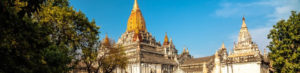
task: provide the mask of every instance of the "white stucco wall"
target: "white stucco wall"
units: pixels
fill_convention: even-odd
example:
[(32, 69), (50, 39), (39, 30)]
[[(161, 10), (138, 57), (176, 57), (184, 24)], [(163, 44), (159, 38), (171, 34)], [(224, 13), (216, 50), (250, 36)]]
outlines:
[(222, 66), (222, 67), (221, 70), (222, 68), (222, 73), (261, 73), (261, 63), (259, 62), (248, 62), (246, 63), (238, 63), (230, 65), (230, 64), (227, 66)]
[(231, 73), (232, 71), (231, 67), (229, 66), (231, 65), (222, 65), (221, 68), (221, 73)]
[(128, 72), (135, 73), (140, 73), (141, 72), (140, 69), (140, 65), (138, 64), (131, 64), (131, 71)]

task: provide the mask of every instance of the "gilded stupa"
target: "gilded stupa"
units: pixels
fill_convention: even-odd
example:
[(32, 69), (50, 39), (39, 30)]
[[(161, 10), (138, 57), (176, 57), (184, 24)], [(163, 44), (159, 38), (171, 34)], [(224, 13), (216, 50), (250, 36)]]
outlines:
[(134, 3), (134, 5), (129, 18), (127, 24), (127, 28), (126, 32), (137, 32), (135, 33), (140, 32), (146, 32), (147, 30), (146, 31), (146, 26), (145, 21), (142, 15), (141, 10), (140, 10), (138, 5), (137, 0), (135, 0)]

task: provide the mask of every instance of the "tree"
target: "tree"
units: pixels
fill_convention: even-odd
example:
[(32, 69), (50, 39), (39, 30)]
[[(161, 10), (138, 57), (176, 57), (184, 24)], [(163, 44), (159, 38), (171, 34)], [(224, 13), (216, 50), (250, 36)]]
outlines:
[(90, 48), (83, 49), (81, 57), (81, 63), (82, 61), (84, 65), (82, 67), (89, 73), (93, 73), (91, 72), (98, 73), (100, 72), (105, 73), (110, 73), (115, 69), (118, 67), (124, 69), (126, 67), (127, 63), (127, 59), (124, 52), (123, 48), (121, 46), (117, 46), (115, 43), (115, 42), (108, 38), (107, 34), (106, 36), (101, 43), (99, 43), (98, 47)]
[(44, 2), (44, 0), (35, 1), (21, 0), (1, 0), (0, 3), (0, 36), (0, 58), (1, 56), (0, 65), (0, 72), (3, 73), (27, 73), (38, 72), (42, 72), (44, 71), (40, 70), (45, 68), (43, 57), (43, 56), (39, 54), (44, 52), (42, 51), (44, 50), (50, 46), (49, 44), (48, 37), (49, 30), (45, 27), (33, 22), (31, 18), (31, 13), (35, 12), (36, 11), (41, 7), (38, 5)]
[(0, 3), (0, 41), (0, 58), (1, 56), (0, 65), (0, 73), (4, 72), (5, 73), (65, 73), (72, 69), (70, 65), (74, 59), (74, 55), (76, 54), (75, 50), (84, 48), (87, 46), (91, 46), (94, 42), (98, 40), (99, 29), (96, 25), (94, 21), (89, 21), (85, 15), (81, 12), (75, 11), (69, 4), (68, 0), (1, 0)]
[(118, 67), (122, 69), (125, 69), (127, 65), (128, 61), (127, 62), (127, 57), (125, 57), (126, 55), (124, 52), (123, 48), (121, 46), (117, 46), (113, 48), (110, 48), (110, 49), (107, 55), (103, 61), (104, 62), (103, 65), (102, 69), (103, 67), (103, 72), (106, 73), (112, 73), (112, 71)]
[(271, 51), (269, 55), (272, 62), (272, 64), (274, 68), (277, 73), (295, 73), (300, 71), (300, 13), (295, 13), (297, 12), (293, 11), (292, 10), (291, 15), (288, 20), (280, 20), (277, 24), (273, 26), (273, 28), (268, 36), (268, 38), (272, 40), (268, 46), (268, 47), (270, 50)]
[[(93, 59), (92, 57), (97, 55), (90, 54), (93, 53), (97, 54), (93, 50), (96, 46), (99, 39), (98, 35), (99, 33), (99, 27), (97, 27), (94, 20), (90, 22), (86, 17), (81, 11), (77, 12), (71, 7), (69, 6), (68, 1), (69, 0), (47, 0), (47, 2), (41, 5), (41, 9), (37, 12), (35, 13), (33, 19), (34, 17), (35, 21), (45, 26), (49, 27), (51, 31), (53, 31), (50, 35), (50, 42), (51, 40), (55, 46), (56, 44), (57, 48), (53, 50), (58, 50), (63, 52), (59, 54), (64, 54), (64, 56), (57, 60), (61, 60), (63, 62), (65, 61), (63, 60), (68, 60), (68, 62), (63, 63), (57, 65), (65, 66), (69, 64), (70, 64), (70, 62), (77, 53), (75, 53), (76, 50), (81, 49), (84, 54), (85, 55), (89, 54), (89, 55), (82, 58), (86, 58), (85, 63), (87, 63), (89, 59), (90, 60), (92, 61)], [(74, 66), (76, 65), (75, 63)]]
[(82, 46), (81, 63), (82, 61), (85, 66), (84, 67), (88, 72), (89, 73), (96, 72), (98, 71), (100, 66), (98, 66), (98, 68), (96, 70), (94, 69), (96, 61), (97, 61), (97, 54), (98, 56), (97, 48), (100, 46), (96, 43), (100, 42), (98, 41), (96, 39), (94, 40), (90, 40), (85, 42), (91, 45)]
[(99, 58), (98, 63), (99, 65), (102, 64), (102, 67), (103, 73), (112, 73), (112, 71), (118, 67), (122, 69), (125, 69), (127, 65), (128, 61), (127, 62), (128, 58), (127, 58), (125, 53), (124, 50), (121, 45), (118, 45), (108, 39), (106, 39), (102, 45), (102, 48), (100, 49), (104, 50), (108, 50), (103, 52), (106, 52), (104, 53), (106, 54), (102, 55), (103, 59)]

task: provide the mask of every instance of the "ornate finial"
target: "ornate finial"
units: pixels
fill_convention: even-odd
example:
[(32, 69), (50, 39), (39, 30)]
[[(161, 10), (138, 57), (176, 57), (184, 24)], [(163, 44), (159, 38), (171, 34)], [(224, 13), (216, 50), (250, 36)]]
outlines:
[(225, 47), (224, 43), (223, 41), (221, 48), (224, 49)]
[(216, 57), (218, 57), (219, 53), (218, 49), (215, 54)]
[(134, 0), (134, 6), (133, 10), (135, 10), (139, 9), (137, 1), (138, 0)]
[(183, 53), (187, 52), (186, 51), (185, 46), (183, 49)]
[(243, 15), (242, 27), (242, 28), (245, 27), (247, 28), (245, 21), (245, 19)]
[(106, 32), (105, 38), (103, 40), (103, 44), (107, 46), (109, 46), (110, 42), (109, 38), (108, 37), (107, 33)]
[(106, 33), (104, 41), (105, 43), (109, 41), (109, 39), (107, 33)]
[(165, 34), (164, 42), (163, 45), (168, 45), (169, 44), (169, 40), (167, 35), (167, 31)]
[(189, 52), (188, 47), (186, 51), (188, 54)]

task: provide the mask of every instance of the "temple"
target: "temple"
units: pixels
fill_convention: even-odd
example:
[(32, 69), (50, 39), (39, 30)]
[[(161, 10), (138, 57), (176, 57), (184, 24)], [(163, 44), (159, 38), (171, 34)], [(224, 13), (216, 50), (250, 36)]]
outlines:
[(155, 38), (150, 34), (152, 33), (147, 32), (146, 25), (145, 21), (139, 8), (137, 0), (134, 0), (134, 5), (128, 20), (126, 32), (119, 38), (117, 44), (122, 45), (125, 47), (126, 52), (129, 59), (129, 63), (126, 69), (118, 69), (114, 71), (117, 73), (268, 73), (269, 63), (268, 61), (264, 59), (266, 56), (261, 55), (259, 50), (256, 44), (252, 40), (243, 16), (242, 25), (239, 35), (237, 44), (234, 45), (233, 52), (228, 54), (224, 42), (215, 54), (210, 56), (197, 58), (193, 58), (189, 53), (188, 48), (184, 48), (182, 53), (178, 54), (177, 50), (174, 45), (171, 38), (168, 37), (166, 32), (163, 43), (157, 42)]
[[(233, 51), (228, 53), (228, 49), (225, 47), (224, 43), (219, 47), (215, 53), (210, 56), (195, 58), (190, 55), (189, 49), (185, 47), (183, 48), (183, 52), (179, 53), (178, 52), (171, 38), (168, 37), (167, 33), (165, 33), (164, 39), (162, 44), (156, 41), (155, 37), (153, 37), (151, 33), (146, 30), (146, 24), (141, 11), (138, 5), (137, 0), (134, 0), (133, 8), (129, 17), (126, 30), (121, 36), (118, 40), (116, 44), (118, 45), (122, 45), (128, 59), (128, 64), (126, 69), (122, 69), (118, 68), (113, 71), (115, 73), (269, 73), (269, 63), (266, 52), (262, 55), (256, 43), (253, 42), (247, 26), (245, 22), (245, 17), (242, 18), (242, 26), (241, 26), (237, 43), (234, 43)], [(102, 44), (109, 43), (109, 39), (108, 40), (107, 36), (103, 39)]]
[(259, 50), (257, 44), (254, 43), (251, 38), (250, 33), (249, 33), (245, 22), (245, 18), (243, 16), (242, 23), (242, 27), (241, 27), (239, 35), (237, 44), (235, 44), (233, 48), (233, 52), (228, 54), (227, 52), (227, 48), (225, 47), (224, 42), (215, 54), (211, 56), (196, 58), (189, 59), (185, 61), (184, 62), (183, 64), (179, 65), (181, 70), (177, 73), (268, 73), (270, 72), (269, 61), (266, 54), (262, 55)]

